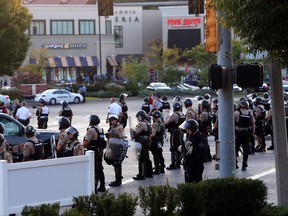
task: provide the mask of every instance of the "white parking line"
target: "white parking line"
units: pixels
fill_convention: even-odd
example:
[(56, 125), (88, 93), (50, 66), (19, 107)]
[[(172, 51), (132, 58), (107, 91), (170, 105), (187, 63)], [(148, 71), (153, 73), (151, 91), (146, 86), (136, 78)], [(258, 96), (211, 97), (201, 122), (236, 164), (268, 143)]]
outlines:
[(275, 172), (275, 168), (272, 169), (267, 171), (256, 175), (249, 177), (254, 180), (254, 179), (258, 179), (264, 176), (271, 174)]

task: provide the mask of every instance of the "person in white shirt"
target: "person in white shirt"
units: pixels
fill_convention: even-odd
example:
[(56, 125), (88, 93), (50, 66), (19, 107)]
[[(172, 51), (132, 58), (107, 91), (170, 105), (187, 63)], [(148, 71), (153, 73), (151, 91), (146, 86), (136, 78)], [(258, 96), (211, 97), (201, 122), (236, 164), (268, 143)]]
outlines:
[(107, 118), (106, 119), (106, 123), (110, 122), (109, 121), (109, 116), (110, 114), (114, 114), (118, 116), (119, 123), (122, 116), (122, 110), (121, 106), (117, 103), (115, 98), (113, 97), (111, 98), (110, 99), (110, 104), (108, 108)]
[(49, 111), (49, 109), (46, 104), (47, 104), (46, 101), (42, 100), (40, 100), (38, 105), (37, 107), (37, 111), (36, 113), (38, 121), (38, 129), (46, 129), (47, 127)]
[(27, 105), (26, 101), (22, 101), (21, 103), (21, 107), (17, 110), (16, 115), (16, 119), (25, 126), (29, 125), (31, 117), (32, 117), (32, 115), (28, 108), (25, 106)]

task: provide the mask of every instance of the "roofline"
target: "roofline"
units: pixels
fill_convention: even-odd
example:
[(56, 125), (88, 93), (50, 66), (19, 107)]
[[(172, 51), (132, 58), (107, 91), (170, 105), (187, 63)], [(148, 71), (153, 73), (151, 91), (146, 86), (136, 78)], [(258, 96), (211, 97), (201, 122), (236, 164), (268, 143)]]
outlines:
[(173, 6), (188, 5), (188, 2), (186, 1), (164, 1), (162, 2), (138, 2), (122, 3), (114, 3), (115, 6)]

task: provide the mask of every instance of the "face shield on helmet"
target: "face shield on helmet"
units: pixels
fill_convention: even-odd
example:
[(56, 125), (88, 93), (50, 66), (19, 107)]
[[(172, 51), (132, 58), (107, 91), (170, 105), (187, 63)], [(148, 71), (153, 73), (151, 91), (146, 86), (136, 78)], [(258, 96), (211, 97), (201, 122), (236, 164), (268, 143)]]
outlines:
[[(73, 139), (75, 139), (79, 136), (79, 132), (76, 128), (72, 127), (70, 127), (66, 130), (67, 134), (67, 135), (72, 134), (73, 136), (72, 140)], [(70, 137), (69, 139), (71, 139)]]
[(115, 114), (110, 114), (108, 117), (108, 118), (110, 122), (114, 120), (116, 120), (117, 123), (118, 121), (118, 116)]
[(59, 125), (59, 130), (64, 129), (66, 129), (70, 127), (71, 125), (70, 120), (66, 117), (60, 117), (58, 121)]
[(90, 121), (90, 125), (98, 125), (100, 123), (100, 119), (98, 115), (90, 115), (89, 121), (90, 119), (89, 123)]
[(147, 119), (147, 115), (145, 111), (141, 110), (136, 113), (136, 117), (139, 121), (143, 121), (143, 120)]

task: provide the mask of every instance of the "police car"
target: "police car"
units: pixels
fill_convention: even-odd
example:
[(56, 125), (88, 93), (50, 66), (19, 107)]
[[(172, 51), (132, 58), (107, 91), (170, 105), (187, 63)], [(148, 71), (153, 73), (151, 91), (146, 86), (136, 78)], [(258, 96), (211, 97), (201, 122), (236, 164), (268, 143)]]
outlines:
[[(24, 132), (25, 130), (25, 126), (12, 117), (6, 114), (0, 113), (0, 121), (4, 126), (4, 136), (10, 145), (10, 149), (12, 154), (13, 154), (13, 162), (18, 162), (22, 161), (23, 155), (23, 153), (22, 155), (24, 143), (28, 140), (27, 139)], [(38, 129), (37, 128), (36, 133), (37, 138), (41, 140), (44, 145), (44, 158), (48, 158), (51, 157), (51, 147), (50, 138), (54, 135), (56, 140), (58, 140), (59, 136), (59, 132), (45, 129)]]

